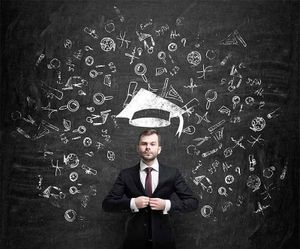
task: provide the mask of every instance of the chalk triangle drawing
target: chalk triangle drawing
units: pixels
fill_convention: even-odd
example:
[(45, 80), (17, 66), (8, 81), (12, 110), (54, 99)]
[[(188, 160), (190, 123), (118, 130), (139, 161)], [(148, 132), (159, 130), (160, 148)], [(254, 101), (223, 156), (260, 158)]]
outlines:
[(223, 139), (224, 129), (224, 127), (222, 127), (222, 128), (215, 132), (214, 135), (215, 139), (219, 140), (218, 141), (222, 139)]
[(242, 78), (241, 74), (239, 73), (235, 65), (233, 65), (231, 69), (230, 76), (234, 76), (237, 77)]
[(171, 84), (170, 87), (170, 88), (168, 92), (166, 93), (165, 98), (169, 99), (173, 99), (178, 101), (183, 102), (183, 99), (182, 98), (174, 88)]
[(234, 32), (230, 34), (224, 39), (219, 42), (220, 45), (238, 45), (238, 41)]

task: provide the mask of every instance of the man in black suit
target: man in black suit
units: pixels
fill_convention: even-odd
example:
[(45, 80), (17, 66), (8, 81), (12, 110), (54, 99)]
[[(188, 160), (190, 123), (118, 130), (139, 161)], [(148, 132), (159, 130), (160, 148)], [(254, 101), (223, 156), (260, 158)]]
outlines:
[(187, 212), (196, 210), (198, 206), (198, 201), (194, 196), (184, 179), (176, 168), (164, 166), (158, 162), (157, 157), (161, 153), (160, 134), (155, 129), (149, 129), (142, 132), (139, 137), (139, 141), (137, 147), (137, 151), (141, 158), (140, 162), (135, 166), (124, 169), (120, 172), (111, 190), (103, 201), (102, 206), (104, 211), (113, 212), (128, 212), (129, 216), (126, 222), (125, 237), (122, 248), (125, 249), (175, 249), (175, 243), (174, 236), (170, 222), (170, 214), (177, 212)]

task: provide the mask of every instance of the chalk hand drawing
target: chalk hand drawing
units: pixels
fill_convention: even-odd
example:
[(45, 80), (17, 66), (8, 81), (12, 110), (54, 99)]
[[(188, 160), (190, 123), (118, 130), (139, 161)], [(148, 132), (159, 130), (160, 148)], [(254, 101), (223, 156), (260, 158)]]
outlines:
[(141, 88), (132, 99), (128, 105), (115, 117), (120, 118), (128, 118), (131, 125), (141, 127), (164, 127), (169, 126), (171, 122), (171, 118), (178, 117), (180, 122), (177, 130), (176, 135), (180, 136), (183, 130), (184, 120), (182, 116), (186, 111), (181, 108), (175, 104), (145, 89)]

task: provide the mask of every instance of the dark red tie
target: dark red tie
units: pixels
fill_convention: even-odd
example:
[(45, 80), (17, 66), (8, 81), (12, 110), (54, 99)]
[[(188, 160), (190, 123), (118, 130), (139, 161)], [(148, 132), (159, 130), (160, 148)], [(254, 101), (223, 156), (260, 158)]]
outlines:
[(150, 197), (152, 196), (152, 180), (151, 171), (154, 170), (150, 167), (147, 167), (145, 170), (147, 173), (145, 181), (145, 191), (147, 196)]

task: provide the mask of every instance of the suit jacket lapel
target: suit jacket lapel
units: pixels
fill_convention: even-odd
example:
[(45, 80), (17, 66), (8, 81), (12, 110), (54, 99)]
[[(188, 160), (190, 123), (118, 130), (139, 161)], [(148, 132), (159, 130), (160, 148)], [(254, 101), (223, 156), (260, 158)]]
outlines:
[(163, 167), (160, 163), (159, 165), (159, 175), (158, 184), (154, 192), (153, 193), (153, 197), (159, 190), (159, 189), (163, 183), (163, 181), (164, 183), (168, 175), (166, 171), (165, 167)]
[(135, 184), (136, 187), (137, 185), (137, 188), (144, 194), (142, 195), (146, 195), (145, 190), (141, 182), (140, 177), (140, 164), (137, 164), (135, 168), (134, 173), (135, 175), (133, 177)]

